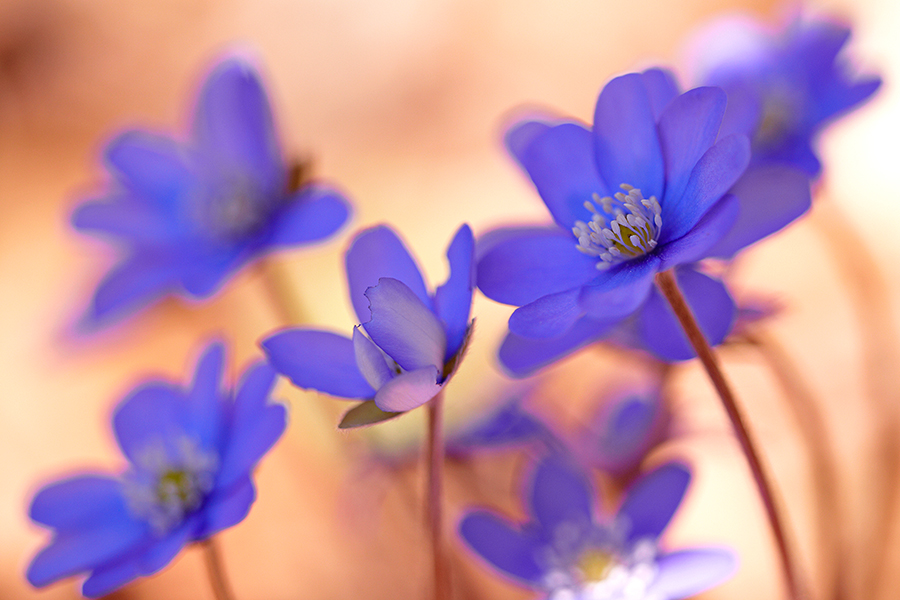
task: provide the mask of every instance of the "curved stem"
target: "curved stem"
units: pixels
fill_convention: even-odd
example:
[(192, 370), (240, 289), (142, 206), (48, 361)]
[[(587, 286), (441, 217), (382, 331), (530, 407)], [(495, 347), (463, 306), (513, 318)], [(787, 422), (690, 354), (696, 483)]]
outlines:
[(202, 547), (205, 561), (212, 589), (216, 600), (234, 600), (234, 596), (226, 580), (220, 556), (216, 542), (211, 537), (200, 542)]
[(307, 321), (307, 315), (300, 297), (296, 289), (289, 280), (283, 266), (279, 264), (271, 257), (265, 257), (257, 262), (257, 270), (264, 286), (266, 294), (274, 312), (282, 324), (301, 325)]
[(442, 494), (444, 467), (443, 406), (443, 390), (428, 403), (428, 445), (427, 454), (428, 468), (427, 517), (432, 549), (434, 581), (434, 599), (439, 600), (448, 600), (451, 596), (449, 566), (443, 539)]
[(747, 460), (775, 537), (776, 544), (784, 571), (791, 598), (797, 600), (804, 598), (800, 584), (797, 566), (789, 549), (785, 527), (775, 501), (773, 484), (764, 469), (758, 452), (738, 407), (734, 396), (721, 370), (717, 359), (699, 326), (691, 310), (678, 287), (673, 270), (657, 273), (655, 283), (672, 308), (690, 343), (700, 359), (726, 411), (742, 450)]

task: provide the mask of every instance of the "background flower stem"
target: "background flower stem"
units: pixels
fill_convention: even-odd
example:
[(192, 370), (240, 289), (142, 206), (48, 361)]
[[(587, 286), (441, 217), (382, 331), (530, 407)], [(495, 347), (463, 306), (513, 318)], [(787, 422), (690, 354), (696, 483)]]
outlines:
[(307, 323), (308, 318), (299, 294), (289, 278), (284, 266), (271, 257), (266, 257), (257, 262), (257, 269), (271, 306), (278, 319), (282, 325), (302, 325)]
[(774, 493), (774, 487), (764, 469), (756, 446), (753, 442), (730, 387), (718, 363), (718, 359), (707, 341), (683, 295), (678, 287), (673, 270), (657, 273), (655, 280), (657, 286), (672, 308), (691, 345), (700, 359), (721, 401), (732, 424), (734, 431), (749, 465), (773, 531), (791, 598), (797, 600), (806, 598), (800, 583), (798, 568), (790, 551), (784, 524), (777, 508)]
[(200, 542), (202, 547), (205, 561), (210, 581), (216, 600), (234, 600), (234, 596), (226, 580), (220, 556), (216, 542), (213, 538), (208, 538)]
[(448, 600), (451, 596), (449, 566), (443, 539), (443, 526), (442, 495), (444, 468), (443, 401), (443, 390), (428, 402), (428, 447), (427, 454), (428, 466), (427, 517), (432, 549), (434, 578), (434, 600)]

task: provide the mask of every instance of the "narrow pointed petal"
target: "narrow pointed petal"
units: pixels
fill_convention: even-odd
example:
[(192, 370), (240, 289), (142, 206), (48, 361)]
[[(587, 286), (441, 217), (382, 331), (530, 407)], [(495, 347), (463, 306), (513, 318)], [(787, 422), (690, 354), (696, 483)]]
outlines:
[(168, 261), (156, 256), (138, 254), (127, 259), (117, 265), (107, 273), (96, 289), (89, 308), (80, 325), (88, 330), (119, 320), (151, 303), (176, 288), (179, 274)]
[(509, 328), (511, 332), (522, 337), (542, 339), (557, 337), (566, 333), (585, 312), (579, 304), (581, 288), (574, 288), (566, 291), (545, 296), (515, 310), (509, 318)]
[(641, 76), (637, 74), (628, 74), (614, 79), (605, 86), (598, 99), (594, 117), (596, 164), (602, 180), (614, 191), (623, 183), (631, 185), (642, 190), (644, 197), (662, 198), (664, 187), (663, 159), (658, 137), (653, 109)]
[(657, 68), (653, 68), (645, 71), (640, 74), (650, 102), (652, 111), (656, 121), (659, 121), (659, 118), (671, 100), (677, 97), (679, 94), (678, 86), (672, 73), (668, 70)]
[(467, 514), (460, 523), (459, 530), (460, 536), (473, 551), (493, 567), (518, 580), (528, 584), (539, 585), (545, 572), (537, 562), (537, 558), (543, 549), (543, 545), (541, 541), (518, 530), (499, 517), (485, 511), (475, 511)]
[(224, 345), (220, 342), (214, 342), (207, 347), (197, 364), (193, 383), (188, 393), (188, 401), (185, 407), (185, 422), (192, 436), (196, 437), (201, 447), (217, 448), (222, 434), (221, 386), (225, 355)]
[(392, 278), (381, 278), (376, 286), (368, 289), (364, 294), (369, 301), (372, 319), (363, 325), (371, 339), (404, 369), (410, 371), (426, 366), (442, 367), (446, 344), (446, 338), (443, 327), (434, 314), (404, 283)]
[(750, 167), (729, 192), (738, 198), (740, 210), (735, 223), (725, 236), (709, 251), (708, 255), (726, 258), (731, 258), (741, 249), (778, 231), (807, 212), (811, 205), (810, 182), (805, 172), (787, 166), (775, 165)]
[(531, 512), (540, 524), (543, 531), (550, 533), (556, 531), (558, 526), (565, 523), (584, 526), (593, 522), (593, 490), (586, 476), (564, 457), (557, 455), (550, 455), (543, 459), (539, 464), (532, 480), (530, 498)]
[(447, 255), (450, 270), (448, 280), (435, 291), (434, 303), (436, 314), (443, 323), (447, 337), (444, 363), (457, 353), (463, 342), (469, 325), (469, 319), (475, 282), (474, 237), (468, 225), (464, 225), (459, 228), (448, 248)]
[(625, 499), (617, 514), (617, 518), (628, 533), (627, 539), (629, 543), (648, 538), (654, 540), (659, 537), (672, 518), (681, 502), (691, 478), (690, 472), (683, 465), (676, 463), (668, 463), (643, 476), (627, 491)]
[(547, 295), (565, 291), (587, 283), (597, 276), (596, 260), (576, 250), (577, 242), (571, 232), (554, 229), (517, 229), (514, 234), (496, 241), (480, 259), (476, 270), (478, 287), (488, 297), (498, 302), (520, 306), (527, 304)]
[(666, 185), (665, 196), (662, 202), (662, 223), (668, 223), (680, 211), (683, 194), (694, 167), (706, 151), (715, 143), (718, 131), (725, 111), (726, 101), (725, 93), (720, 88), (703, 87), (690, 90), (672, 101), (660, 118), (658, 127), (660, 141), (665, 162), (666, 174)]
[(591, 201), (595, 193), (601, 197), (609, 195), (609, 187), (600, 179), (594, 159), (592, 134), (585, 126), (573, 123), (564, 123), (549, 128), (534, 137), (516, 156), (530, 177), (557, 224), (565, 230), (571, 229), (577, 220), (590, 221), (591, 214), (583, 203)]
[(351, 339), (326, 331), (298, 329), (291, 329), (274, 334), (262, 342), (261, 346), (275, 370), (291, 379), (294, 384), (301, 388), (314, 389), (335, 396), (345, 398), (371, 398), (375, 393), (358, 369)]
[(273, 229), (269, 243), (276, 246), (290, 246), (317, 241), (328, 237), (340, 229), (346, 222), (350, 214), (350, 206), (346, 198), (336, 191), (320, 185), (312, 185), (304, 188), (286, 201), (287, 206), (278, 217)]
[(703, 548), (683, 550), (664, 555), (657, 559), (658, 572), (648, 591), (648, 595), (672, 600), (692, 597), (731, 578), (737, 569), (738, 561), (734, 553), (725, 549)]
[(659, 252), (660, 264), (660, 271), (669, 269), (679, 265), (694, 262), (712, 255), (722, 239), (730, 234), (740, 217), (741, 205), (737, 197), (727, 193), (720, 201), (716, 203), (690, 231), (680, 238), (665, 245)]
[(166, 383), (149, 383), (139, 388), (127, 397), (116, 409), (113, 415), (113, 426), (117, 441), (123, 453), (132, 463), (140, 465), (149, 450), (168, 440), (189, 433), (187, 404), (184, 392), (176, 387)]
[(87, 202), (78, 206), (72, 214), (71, 223), (78, 231), (93, 232), (122, 239), (127, 244), (145, 246), (166, 244), (170, 242), (173, 234), (173, 227), (159, 210), (123, 193), (112, 195), (107, 198)]
[(365, 295), (366, 290), (377, 285), (380, 278), (389, 277), (402, 282), (427, 306), (432, 305), (424, 281), (418, 267), (401, 240), (388, 226), (380, 225), (363, 231), (356, 236), (346, 253), (346, 270), (351, 301), (360, 323), (364, 323), (370, 320), (369, 302)]
[[(703, 154), (693, 170), (675, 211), (671, 211), (667, 221), (664, 213), (660, 242), (664, 244), (682, 237), (694, 227), (711, 207), (722, 198), (740, 177), (748, 166), (750, 158), (750, 144), (746, 137), (737, 133), (722, 139)], [(662, 211), (666, 211), (665, 204)]]
[[(698, 272), (691, 268), (681, 268), (676, 270), (677, 283), (683, 294), (708, 342), (713, 346), (720, 344), (727, 336), (733, 327), (737, 312), (734, 302), (723, 283)], [(671, 362), (691, 359), (697, 357), (675, 316), (667, 302), (657, 290), (653, 289), (647, 301), (638, 314), (638, 331), (643, 347), (664, 361)]]
[(570, 329), (560, 336), (548, 339), (532, 339), (508, 333), (498, 352), (498, 358), (505, 372), (513, 377), (524, 377), (532, 374), (539, 369), (565, 357), (583, 347), (604, 337), (612, 330), (616, 323), (595, 320), (585, 317), (576, 322)]
[(433, 366), (425, 366), (419, 369), (403, 373), (392, 379), (379, 389), (376, 394), (374, 400), (379, 409), (386, 412), (402, 412), (414, 409), (429, 401), (441, 391), (441, 385), (436, 382), (440, 372)]
[(352, 338), (355, 357), (357, 366), (365, 379), (373, 389), (377, 390), (390, 380), (395, 374), (389, 366), (382, 351), (360, 331), (360, 326), (355, 326)]

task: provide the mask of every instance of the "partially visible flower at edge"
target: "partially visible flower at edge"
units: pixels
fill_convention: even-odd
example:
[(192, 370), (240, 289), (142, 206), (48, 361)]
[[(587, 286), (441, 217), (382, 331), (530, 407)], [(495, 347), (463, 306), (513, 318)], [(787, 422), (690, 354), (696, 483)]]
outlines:
[(191, 388), (183, 389), (165, 381), (142, 384), (119, 404), (112, 418), (118, 444), (131, 465), (122, 476), (93, 473), (70, 477), (45, 486), (33, 498), (29, 513), (32, 520), (54, 531), (51, 540), (34, 558), (25, 573), (30, 584), (40, 587), (70, 576), (88, 573), (82, 589), (84, 596), (100, 597), (139, 577), (153, 574), (167, 565), (187, 543), (206, 539), (244, 519), (257, 495), (250, 472), (281, 436), (286, 426), (285, 406), (268, 401), (277, 374), (263, 362), (248, 368), (234, 392), (220, 389), (225, 349), (218, 343), (210, 345), (199, 361)]
[(814, 147), (818, 135), (830, 123), (860, 105), (876, 92), (882, 81), (876, 76), (858, 76), (842, 51), (851, 34), (850, 28), (835, 21), (797, 17), (778, 31), (770, 30), (751, 17), (735, 15), (715, 20), (696, 35), (692, 47), (702, 84), (723, 87), (729, 100), (722, 126), (723, 132), (742, 132), (751, 138), (754, 164), (777, 163), (790, 164), (813, 176), (818, 176), (822, 167)]
[(735, 304), (722, 282), (699, 271), (696, 262), (708, 257), (731, 257), (740, 249), (776, 231), (804, 213), (810, 205), (809, 180), (798, 170), (775, 165), (744, 172), (750, 161), (750, 144), (742, 134), (721, 135), (719, 130), (726, 104), (725, 94), (718, 88), (696, 88), (680, 95), (671, 74), (658, 68), (618, 77), (605, 86), (598, 99), (593, 127), (570, 121), (525, 120), (516, 124), (506, 135), (507, 147), (531, 178), (554, 219), (555, 227), (501, 227), (478, 238), (478, 288), (495, 301), (520, 306), (509, 319), (509, 333), (500, 351), (500, 362), (511, 375), (523, 376), (591, 342), (614, 334), (668, 362), (692, 358), (694, 353), (664, 298), (652, 285), (656, 272), (672, 269), (710, 344), (720, 344), (730, 330), (735, 318)]
[(722, 582), (732, 575), (737, 564), (732, 551), (716, 548), (691, 549), (666, 552), (660, 550), (659, 539), (680, 504), (690, 480), (689, 470), (677, 463), (668, 463), (637, 480), (628, 490), (616, 516), (610, 521), (596, 521), (593, 489), (586, 477), (564, 457), (552, 455), (540, 461), (524, 495), (528, 504), (529, 520), (521, 524), (512, 523), (490, 511), (478, 510), (468, 512), (461, 521), (459, 531), (466, 544), (491, 566), (521, 585), (546, 593), (547, 600), (595, 600), (615, 598), (639, 600), (673, 600), (691, 596)]
[(455, 372), (464, 353), (471, 329), (469, 320), (474, 284), (474, 240), (469, 225), (462, 225), (456, 233), (447, 250), (450, 274), (447, 281), (430, 295), (417, 265), (397, 235), (388, 226), (377, 226), (358, 233), (346, 254), (346, 268), (351, 302), (362, 326), (354, 327), (351, 339), (328, 331), (303, 328), (283, 330), (263, 340), (261, 345), (273, 366), (299, 387), (316, 390), (341, 398), (365, 400), (344, 415), (340, 427), (366, 425), (393, 417), (426, 403), (439, 393)]
[(204, 299), (216, 292), (236, 269), (272, 250), (322, 240), (337, 231), (349, 217), (349, 203), (338, 191), (316, 182), (295, 189), (276, 131), (266, 92), (253, 65), (239, 57), (220, 61), (205, 81), (195, 108), (190, 139), (185, 141), (144, 130), (128, 130), (109, 143), (103, 155), (112, 180), (103, 194), (77, 207), (71, 221), (81, 231), (109, 238), (124, 251), (124, 258), (107, 274), (97, 288), (81, 326), (92, 329), (119, 319), (169, 293)]

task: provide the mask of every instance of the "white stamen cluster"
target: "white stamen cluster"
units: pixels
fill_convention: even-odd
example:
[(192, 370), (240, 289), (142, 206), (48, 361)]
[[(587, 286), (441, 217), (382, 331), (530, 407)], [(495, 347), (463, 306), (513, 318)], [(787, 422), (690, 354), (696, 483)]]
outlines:
[(158, 535), (164, 535), (181, 523), (187, 514), (201, 505), (214, 483), (214, 478), (218, 465), (218, 457), (216, 453), (199, 448), (196, 441), (182, 435), (170, 449), (160, 443), (149, 446), (140, 454), (136, 470), (127, 476), (124, 483), (124, 493), (129, 510), (136, 516), (147, 521)]
[[(641, 191), (627, 184), (621, 184), (622, 192), (618, 192), (612, 197), (600, 198), (598, 194), (593, 195), (594, 202), (586, 201), (584, 205), (592, 214), (591, 222), (577, 221), (572, 231), (578, 240), (578, 250), (590, 256), (599, 257), (597, 268), (603, 270), (620, 263), (648, 253), (657, 246), (659, 233), (662, 224), (660, 204), (653, 195), (648, 199), (643, 198)], [(601, 210), (597, 209), (595, 203), (600, 206)]]

